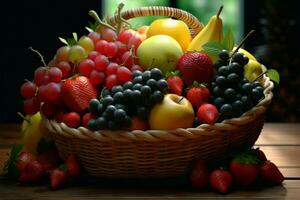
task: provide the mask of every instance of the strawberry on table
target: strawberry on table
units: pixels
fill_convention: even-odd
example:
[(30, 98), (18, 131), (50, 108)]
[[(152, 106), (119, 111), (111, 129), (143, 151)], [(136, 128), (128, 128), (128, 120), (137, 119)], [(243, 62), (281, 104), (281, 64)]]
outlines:
[(223, 193), (227, 193), (232, 185), (233, 180), (232, 176), (229, 171), (228, 171), (224, 169), (215, 169), (210, 175), (210, 184), (213, 188), (219, 192)]
[(264, 152), (258, 148), (256, 148), (255, 151), (257, 156), (260, 161), (267, 161), (267, 160), (266, 156)]
[(68, 180), (68, 175), (65, 169), (65, 166), (63, 165), (61, 166), (60, 167), (53, 170), (50, 175), (51, 189), (55, 190), (61, 188), (66, 185), (66, 184)]
[(64, 162), (67, 170), (68, 175), (71, 177), (79, 177), (81, 172), (79, 163), (77, 158), (75, 154), (70, 154)]
[(183, 87), (184, 85), (183, 81), (179, 75), (179, 71), (177, 70), (173, 72), (167, 72), (166, 74), (169, 90), (168, 88), (169, 93), (173, 93), (178, 95), (181, 96), (182, 94)]
[(231, 162), (230, 165), (230, 171), (234, 179), (235, 183), (239, 186), (245, 187), (250, 185), (253, 184), (258, 176), (259, 170), (259, 161), (254, 151), (248, 151), (246, 152), (242, 152), (237, 154)]
[(61, 92), (62, 98), (64, 102), (68, 107), (70, 109), (73, 111), (77, 112), (81, 112), (87, 109), (88, 108), (90, 99), (96, 98), (97, 96), (97, 91), (86, 76), (77, 76), (72, 78), (71, 78), (64, 81), (61, 87)]
[(186, 98), (190, 101), (193, 106), (195, 110), (196, 111), (197, 111), (201, 104), (208, 102), (209, 96), (210, 98), (210, 93), (208, 88), (205, 85), (194, 82), (192, 86), (188, 89), (186, 96)]
[(263, 162), (260, 168), (260, 176), (265, 180), (270, 183), (276, 184), (280, 184), (284, 181), (284, 177), (276, 165), (270, 161), (267, 161)]
[(57, 167), (61, 161), (61, 160), (58, 153), (57, 149), (50, 149), (48, 150), (47, 150), (38, 155), (38, 160), (41, 164), (45, 172), (49, 170), (51, 170)]
[(193, 187), (201, 189), (205, 188), (208, 184), (209, 180), (209, 175), (208, 170), (206, 164), (203, 160), (197, 160), (195, 164), (190, 175), (190, 182)]
[(34, 161), (30, 161), (21, 172), (21, 174), (18, 179), (21, 183), (31, 183), (41, 181), (42, 178), (45, 172), (40, 162), (36, 160), (32, 160)]
[(31, 153), (26, 151), (23, 151), (19, 153), (15, 162), (16, 167), (19, 171), (23, 171), (27, 164), (32, 161), (37, 159), (36, 155), (35, 155)]

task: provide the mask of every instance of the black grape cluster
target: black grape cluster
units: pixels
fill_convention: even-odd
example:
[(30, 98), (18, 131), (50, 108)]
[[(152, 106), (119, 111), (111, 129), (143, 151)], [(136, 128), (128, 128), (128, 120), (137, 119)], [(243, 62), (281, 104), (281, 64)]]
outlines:
[(168, 88), (167, 81), (163, 77), (162, 73), (159, 69), (155, 68), (144, 72), (136, 71), (133, 72), (133, 77), (132, 81), (128, 81), (122, 85), (114, 86), (111, 90), (105, 89), (102, 92), (100, 100), (96, 99), (93, 99), (90, 101), (89, 110), (91, 114), (97, 117), (97, 118), (89, 120), (88, 127), (92, 130), (110, 129), (112, 130), (125, 128), (131, 125), (131, 117), (136, 116), (142, 119), (147, 119), (150, 111), (153, 105), (162, 101), (166, 92)]
[(244, 65), (248, 64), (249, 58), (243, 54), (239, 52), (235, 53), (231, 59), (227, 50), (221, 50), (218, 55), (220, 59), (214, 64), (216, 70), (216, 74), (210, 88), (212, 93), (211, 101), (218, 109), (220, 113), (220, 121), (222, 120), (240, 116), (246, 111), (250, 109), (256, 105), (264, 96), (263, 92), (263, 88), (258, 81), (250, 82), (244, 78)]

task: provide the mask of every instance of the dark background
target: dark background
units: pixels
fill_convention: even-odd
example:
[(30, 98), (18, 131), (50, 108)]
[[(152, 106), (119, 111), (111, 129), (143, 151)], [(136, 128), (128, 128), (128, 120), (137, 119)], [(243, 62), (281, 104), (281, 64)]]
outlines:
[[(90, 19), (87, 13), (91, 9), (96, 10), (100, 15), (101, 9), (101, 0), (78, 1), (46, 0), (43, 1), (31, 0), (25, 1), (9, 1), (3, 6), (1, 6), (1, 39), (0, 89), (0, 123), (21, 121), (15, 113), (22, 110), (22, 99), (19, 93), (19, 89), (25, 78), (32, 80), (34, 70), (41, 65), (40, 60), (37, 55), (29, 51), (27, 47), (31, 46), (40, 51), (44, 56), (47, 63), (52, 58), (56, 51), (62, 44), (59, 42), (58, 37), (70, 37), (72, 32), (77, 32), (79, 35), (86, 34), (85, 27)], [(263, 0), (245, 1), (244, 5), (245, 33), (253, 29), (257, 30), (255, 36), (249, 39), (246, 44), (245, 48), (256, 55), (262, 63), (269, 67), (277, 69), (281, 75), (281, 86), (274, 89), (275, 97), (267, 114), (267, 121), (296, 122), (300, 122), (300, 64), (299, 17), (300, 5), (299, 1), (295, 1)], [(177, 1), (171, 1), (171, 6), (175, 6)]]

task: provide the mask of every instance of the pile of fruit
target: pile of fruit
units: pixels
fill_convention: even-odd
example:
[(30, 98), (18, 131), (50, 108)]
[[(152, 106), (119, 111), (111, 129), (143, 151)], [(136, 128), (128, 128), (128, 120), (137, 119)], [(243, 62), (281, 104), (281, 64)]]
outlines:
[[(131, 29), (130, 24), (120, 16), (122, 6), (118, 6), (118, 23), (113, 25), (101, 20), (95, 11), (88, 12), (95, 20), (95, 26), (88, 28), (89, 33), (78, 38), (77, 34), (73, 32), (73, 38), (69, 39), (58, 38), (66, 45), (59, 48), (51, 61), (46, 64), (42, 56), (37, 50), (30, 49), (40, 56), (43, 66), (36, 68), (32, 82), (28, 80), (21, 86), (21, 93), (24, 98), (24, 106), (25, 120), (30, 120), (41, 113), (43, 117), (64, 124), (72, 128), (84, 127), (93, 131), (110, 130), (123, 130), (127, 131), (156, 129), (161, 130), (196, 127), (202, 124), (211, 124), (235, 117), (239, 117), (252, 108), (264, 98), (262, 76), (267, 74), (276, 81), (280, 81), (278, 75), (274, 70), (267, 70), (248, 52), (241, 47), (249, 35), (238, 45), (235, 45), (233, 33), (230, 28), (225, 35), (222, 30), (221, 7), (217, 14), (211, 17), (208, 24), (192, 39), (188, 26), (182, 21), (169, 18), (155, 20), (148, 26), (143, 26), (135, 30)], [(35, 138), (33, 144), (28, 145), (28, 138), (24, 144), (24, 149), (35, 153), (40, 139)], [(19, 179), (22, 183), (22, 168)]]

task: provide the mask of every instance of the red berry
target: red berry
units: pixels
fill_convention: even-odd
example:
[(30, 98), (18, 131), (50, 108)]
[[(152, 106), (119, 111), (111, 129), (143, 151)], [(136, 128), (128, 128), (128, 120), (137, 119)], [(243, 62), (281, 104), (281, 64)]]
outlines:
[(117, 77), (118, 81), (122, 84), (128, 81), (131, 81), (132, 79), (132, 72), (127, 68), (122, 66), (123, 67), (119, 67), (117, 70)]
[(219, 113), (217, 109), (214, 105), (206, 103), (203, 103), (199, 108), (197, 112), (197, 116), (200, 122), (200, 123), (213, 124), (216, 122), (219, 116)]
[(96, 70), (105, 72), (106, 68), (109, 63), (109, 61), (107, 57), (103, 55), (98, 55), (95, 59), (95, 69), (98, 69)]
[(128, 42), (128, 47), (131, 48), (129, 47), (134, 46), (134, 52), (136, 56), (136, 53), (137, 49), (142, 42), (142, 38), (141, 38), (140, 34), (134, 34), (136, 35), (132, 36)]
[(95, 117), (90, 113), (86, 113), (82, 118), (82, 123), (83, 127), (88, 128), (88, 122)]
[(95, 44), (101, 39), (101, 35), (99, 33), (95, 32), (90, 32), (88, 35), (88, 36), (94, 43)]
[(220, 169), (215, 169), (210, 175), (210, 183), (213, 188), (219, 192), (223, 193), (227, 193), (230, 188), (232, 184), (233, 180), (232, 176), (228, 171)]
[(109, 42), (112, 42), (116, 40), (117, 37), (116, 32), (109, 28), (103, 27), (100, 30), (101, 37), (104, 41), (105, 40)]
[(104, 50), (106, 56), (110, 58), (111, 58), (117, 55), (118, 49), (118, 48), (117, 44), (113, 42), (109, 42), (106, 46)]
[(124, 53), (129, 50), (129, 49), (126, 44), (123, 43), (119, 41), (114, 42), (117, 44), (118, 48), (118, 52), (116, 57), (120, 57), (121, 58)]
[(61, 88), (60, 84), (54, 83), (55, 82), (51, 82), (49, 83), (45, 86), (46, 88), (46, 93), (45, 93), (47, 101), (54, 101), (59, 99), (60, 97)]
[(50, 175), (51, 187), (54, 190), (62, 187), (65, 186), (65, 185), (68, 180), (68, 176), (66, 172), (65, 170), (64, 172), (64, 170), (60, 168), (57, 168), (53, 170)]
[(57, 66), (61, 71), (62, 73), (62, 78), (65, 79), (71, 76), (71, 66), (69, 62), (65, 61), (62, 61), (58, 63)]
[(102, 72), (96, 71), (98, 70), (93, 70), (90, 74), (90, 81), (93, 85), (97, 85), (102, 84), (105, 80), (105, 74)]
[(193, 187), (201, 189), (205, 188), (208, 184), (209, 180), (209, 175), (207, 167), (204, 161), (202, 160), (198, 160), (195, 164), (190, 175), (190, 182)]
[(70, 177), (79, 177), (81, 172), (79, 163), (77, 157), (76, 158), (75, 154), (70, 154), (64, 162), (67, 169), (67, 172)]
[(134, 64), (134, 59), (130, 52), (131, 51), (126, 51), (122, 56), (121, 60), (124, 65), (129, 68), (133, 66)]
[(204, 86), (199, 85), (201, 86), (196, 85), (196, 86), (191, 87), (187, 92), (186, 96), (189, 101), (190, 101), (193, 106), (195, 110), (198, 110), (199, 106), (203, 104), (204, 103), (208, 102), (209, 96), (210, 98), (210, 93), (208, 88)]
[(31, 98), (35, 96), (37, 89), (36, 85), (33, 82), (27, 81), (21, 86), (21, 95), (25, 98)]
[(119, 69), (119, 65), (116, 63), (113, 62), (109, 63), (109, 64), (106, 69), (106, 72), (105, 72), (107, 76), (114, 74), (118, 73), (117, 72), (118, 67)]
[(47, 101), (47, 97), (46, 92), (47, 94), (47, 89), (46, 85), (40, 85), (42, 86), (38, 87), (37, 95), (37, 99), (41, 102), (43, 102)]
[(121, 32), (120, 32), (118, 36), (117, 40), (125, 44), (129, 44), (128, 43), (130, 39), (134, 34), (134, 32), (130, 30), (125, 30)]
[(46, 67), (40, 67), (36, 69), (34, 73), (34, 83), (38, 86), (48, 83), (49, 82), (47, 82), (49, 78), (47, 74), (47, 72), (45, 68)]
[(39, 161), (35, 160), (32, 160), (27, 164), (21, 173), (21, 174), (18, 179), (21, 183), (30, 183), (37, 182), (41, 180), (44, 173), (44, 172), (43, 168)]
[(130, 70), (133, 72), (136, 71), (144, 72), (144, 70), (141, 66), (137, 65), (133, 65)]
[(63, 115), (63, 117), (62, 122), (66, 124), (68, 126), (72, 128), (77, 128), (80, 124), (80, 115), (78, 113), (74, 112), (70, 112)]
[(264, 161), (260, 168), (260, 176), (265, 180), (271, 183), (277, 184), (281, 184), (284, 180), (284, 177), (276, 165), (270, 161)]
[(92, 71), (95, 67), (95, 62), (93, 60), (89, 59), (84, 59), (86, 60), (81, 61), (78, 67), (78, 71), (84, 76), (89, 77)]
[(25, 151), (23, 151), (19, 153), (16, 159), (15, 164), (16, 167), (20, 172), (24, 170), (24, 169), (28, 163), (34, 160), (37, 160), (37, 157), (33, 154), (29, 152)]
[(106, 44), (107, 46), (108, 42), (104, 40), (100, 40), (96, 43), (95, 48), (95, 50), (101, 54), (104, 54), (105, 52)]
[(48, 74), (49, 78), (49, 82), (59, 83), (61, 81), (62, 77), (62, 72), (59, 68), (55, 67), (53, 67), (49, 69)]
[(26, 99), (24, 102), (23, 108), (25, 113), (28, 115), (32, 115), (36, 113), (40, 110), (40, 102), (35, 98), (28, 98), (30, 99)]
[(112, 89), (112, 87), (118, 84), (118, 80), (116, 75), (112, 74), (114, 75), (111, 75), (106, 78), (105, 85), (108, 89)]
[(55, 121), (59, 123), (61, 123), (63, 120), (64, 114), (61, 110), (61, 112), (57, 112), (55, 115)]
[(92, 60), (96, 60), (94, 59), (100, 54), (96, 51), (92, 51), (88, 54), (88, 58)]
[(55, 108), (56, 110), (56, 108), (55, 104), (51, 102), (46, 102), (42, 104), (41, 108), (41, 112), (45, 117), (49, 119), (53, 118), (56, 112)]

